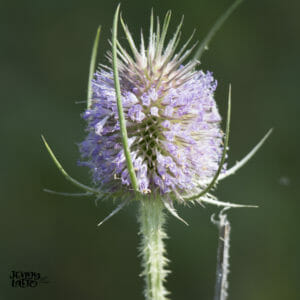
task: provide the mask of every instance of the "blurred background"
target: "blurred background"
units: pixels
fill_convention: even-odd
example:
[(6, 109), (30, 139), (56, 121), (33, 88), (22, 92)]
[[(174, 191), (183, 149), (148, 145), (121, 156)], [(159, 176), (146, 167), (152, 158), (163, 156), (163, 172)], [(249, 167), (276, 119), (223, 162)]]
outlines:
[[(0, 298), (5, 300), (24, 299), (88, 299), (93, 300), (142, 299), (143, 281), (140, 276), (140, 260), (137, 256), (139, 242), (136, 205), (129, 206), (100, 228), (95, 225), (115, 207), (109, 200), (96, 207), (92, 198), (69, 198), (43, 193), (43, 188), (74, 192), (78, 191), (63, 178), (51, 160), (42, 143), (40, 136), (42, 132), (68, 172), (82, 182), (89, 183), (88, 170), (75, 165), (79, 157), (77, 145), (84, 137), (84, 124), (80, 116), (86, 106), (75, 102), (85, 101), (91, 48), (97, 27), (101, 23), (102, 29), (98, 61), (106, 64), (104, 56), (108, 48), (113, 16), (118, 1), (88, 0), (42, 0), (14, 1), (2, 0), (0, 4), (1, 26), (0, 68), (1, 108), (0, 126), (1, 134), (1, 199)], [(238, 173), (220, 183), (215, 194), (223, 201), (260, 205), (259, 209), (232, 209), (228, 214), (232, 224), (229, 300), (259, 300), (300, 299), (299, 187), (300, 183), (299, 140), (299, 94), (300, 44), (299, 1), (245, 1), (226, 23), (211, 44), (210, 49), (203, 56), (201, 68), (212, 71), (219, 84), (216, 95), (221, 114), (225, 116), (228, 85), (232, 82), (233, 96), (232, 128), (228, 164), (232, 165), (246, 154), (270, 128), (274, 128), (273, 134), (256, 156)], [(172, 217), (168, 217), (168, 252), (172, 273), (168, 278), (167, 287), (171, 291), (171, 300), (196, 299), (212, 299), (214, 290), (217, 242), (217, 229), (210, 221), (211, 215), (220, 211), (215, 207), (178, 207), (180, 214), (191, 225), (187, 227)], [(123, 15), (135, 37), (139, 38), (140, 26), (147, 32), (151, 7), (162, 18), (168, 9), (174, 11), (170, 32), (174, 31), (183, 14), (185, 18), (182, 42), (196, 29), (195, 39), (202, 39), (216, 19), (232, 2), (228, 0), (142, 1), (129, 0), (121, 2)], [(12, 288), (9, 276), (12, 270), (40, 272), (42, 276), (47, 276), (50, 283), (29, 289)]]

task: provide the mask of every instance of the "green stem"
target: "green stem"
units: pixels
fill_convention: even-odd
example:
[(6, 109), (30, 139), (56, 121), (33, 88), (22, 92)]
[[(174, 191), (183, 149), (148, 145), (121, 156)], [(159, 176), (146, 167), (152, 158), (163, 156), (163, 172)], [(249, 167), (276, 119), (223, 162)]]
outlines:
[(164, 255), (166, 251), (163, 240), (167, 237), (163, 227), (165, 223), (165, 217), (163, 212), (164, 206), (161, 199), (154, 195), (143, 197), (140, 202), (139, 220), (140, 224), (140, 233), (142, 237), (141, 246), (142, 262), (143, 270), (142, 274), (145, 279), (145, 290), (144, 294), (146, 300), (167, 300), (166, 296), (168, 293), (164, 286), (164, 282), (168, 272), (165, 268), (168, 261)]

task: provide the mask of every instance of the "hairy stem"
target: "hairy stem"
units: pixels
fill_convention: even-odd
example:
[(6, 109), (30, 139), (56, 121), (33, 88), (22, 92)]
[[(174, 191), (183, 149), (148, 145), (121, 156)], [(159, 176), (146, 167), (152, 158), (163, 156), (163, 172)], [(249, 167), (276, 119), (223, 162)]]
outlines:
[(165, 268), (168, 261), (164, 255), (166, 251), (163, 240), (167, 237), (163, 227), (165, 222), (165, 217), (163, 211), (164, 207), (161, 198), (152, 195), (143, 198), (140, 202), (139, 220), (140, 224), (140, 233), (142, 237), (140, 251), (141, 249), (143, 271), (142, 274), (145, 279), (145, 290), (144, 294), (146, 300), (167, 300), (166, 296), (168, 293), (164, 286), (164, 282), (168, 272)]
[(226, 214), (223, 214), (224, 209), (219, 215), (219, 220), (217, 221), (213, 219), (212, 220), (217, 226), (219, 230), (218, 252), (217, 253), (217, 263), (216, 278), (215, 291), (214, 300), (226, 300), (228, 295), (228, 288), (229, 282), (228, 284), (229, 262), (229, 251), (230, 233), (231, 227)]

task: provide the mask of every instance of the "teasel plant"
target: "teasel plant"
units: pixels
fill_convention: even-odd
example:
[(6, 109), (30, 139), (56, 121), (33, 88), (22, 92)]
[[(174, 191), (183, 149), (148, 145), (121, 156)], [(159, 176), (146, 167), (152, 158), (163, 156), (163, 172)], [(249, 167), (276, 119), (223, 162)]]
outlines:
[[(193, 34), (178, 51), (183, 21), (182, 19), (171, 39), (166, 43), (167, 34), (172, 12), (168, 11), (162, 23), (151, 14), (148, 40), (141, 32), (140, 47), (137, 46), (128, 28), (119, 12), (120, 4), (116, 10), (113, 22), (111, 48), (107, 55), (110, 66), (102, 65), (95, 71), (97, 51), (101, 27), (97, 31), (92, 52), (88, 84), (87, 107), (83, 116), (87, 123), (85, 139), (79, 145), (81, 156), (79, 165), (89, 167), (94, 185), (89, 186), (76, 180), (66, 172), (43, 136), (43, 141), (53, 161), (66, 179), (83, 191), (83, 193), (63, 193), (45, 189), (46, 192), (67, 196), (94, 196), (96, 200), (112, 199), (119, 201), (118, 205), (98, 226), (105, 222), (131, 202), (137, 203), (139, 207), (138, 219), (140, 226), (142, 266), (142, 272), (145, 282), (144, 296), (146, 300), (167, 300), (169, 292), (165, 288), (166, 275), (170, 272), (167, 268), (168, 261), (164, 241), (167, 236), (165, 229), (166, 212), (187, 224), (179, 215), (175, 208), (175, 203), (186, 205), (197, 203), (201, 205), (210, 204), (224, 208), (219, 215), (219, 220), (211, 219), (219, 227), (219, 243), (217, 259), (217, 277), (215, 289), (215, 300), (224, 300), (227, 296), (229, 256), (229, 244), (230, 224), (224, 211), (229, 208), (256, 207), (252, 205), (244, 205), (219, 201), (212, 193), (218, 182), (233, 174), (248, 162), (271, 134), (271, 129), (254, 148), (240, 161), (228, 169), (225, 163), (227, 156), (230, 128), (231, 104), (231, 87), (229, 87), (227, 116), (225, 132), (221, 130), (221, 118), (214, 97), (217, 82), (211, 73), (198, 70), (203, 52), (207, 49), (212, 38), (230, 15), (242, 1), (238, 0), (220, 17), (200, 44), (190, 45)], [(132, 54), (122, 46), (117, 38), (119, 21), (123, 29)]]

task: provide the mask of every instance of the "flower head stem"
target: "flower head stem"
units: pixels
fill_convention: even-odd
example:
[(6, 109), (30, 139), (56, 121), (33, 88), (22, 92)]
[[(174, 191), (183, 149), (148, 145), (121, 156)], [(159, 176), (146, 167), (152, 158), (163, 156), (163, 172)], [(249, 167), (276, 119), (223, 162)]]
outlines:
[(165, 279), (168, 272), (165, 268), (168, 261), (165, 256), (165, 248), (163, 240), (167, 237), (163, 227), (165, 222), (165, 217), (163, 212), (164, 206), (162, 201), (158, 195), (152, 194), (144, 197), (140, 203), (139, 217), (140, 227), (140, 233), (142, 238), (140, 251), (142, 256), (143, 275), (145, 279), (145, 289), (144, 294), (146, 300), (167, 300), (166, 296), (168, 293), (164, 286)]

